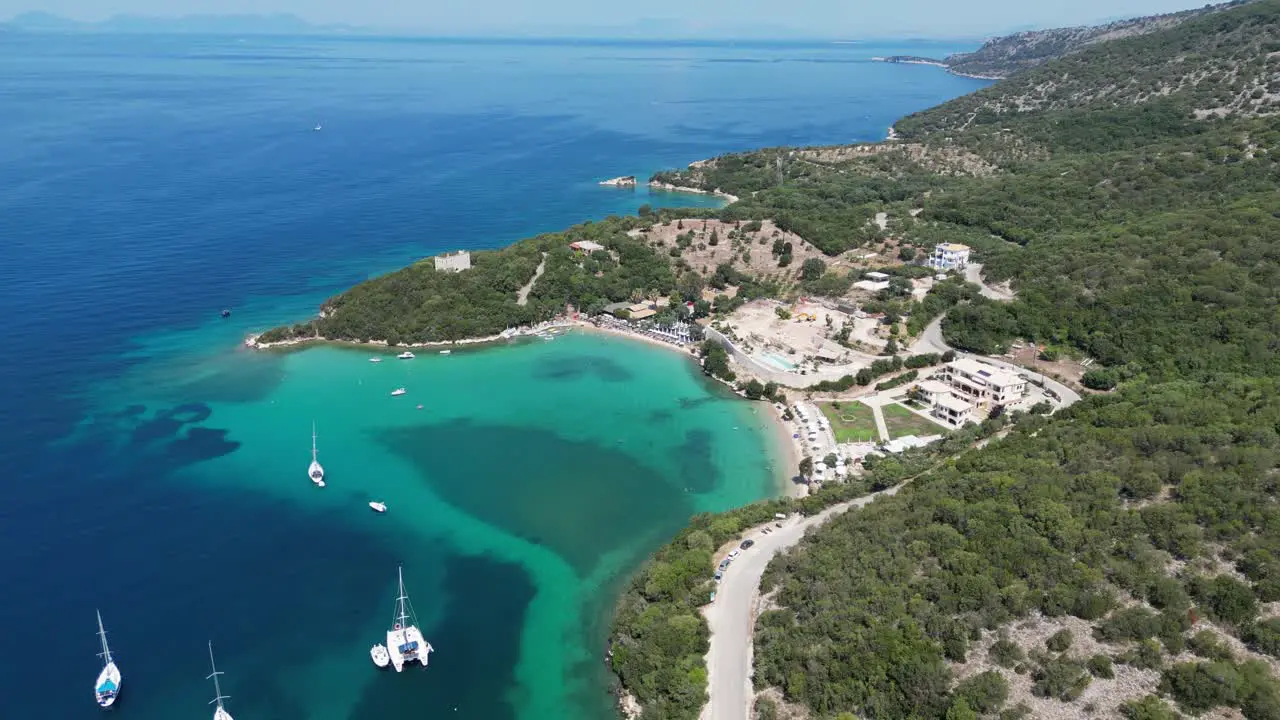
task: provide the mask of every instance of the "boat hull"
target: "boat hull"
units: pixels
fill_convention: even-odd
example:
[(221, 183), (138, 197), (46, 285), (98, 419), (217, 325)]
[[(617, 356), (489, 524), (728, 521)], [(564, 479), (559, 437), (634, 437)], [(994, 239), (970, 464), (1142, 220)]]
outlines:
[(392, 666), (398, 673), (403, 670), (404, 665), (418, 662), (424, 667), (428, 665), (428, 657), (432, 649), (416, 626), (411, 626), (401, 629), (394, 629), (387, 632), (387, 648)]
[(115, 663), (111, 662), (104, 666), (95, 684), (95, 696), (98, 706), (104, 709), (112, 707), (118, 699), (122, 681), (122, 677)]

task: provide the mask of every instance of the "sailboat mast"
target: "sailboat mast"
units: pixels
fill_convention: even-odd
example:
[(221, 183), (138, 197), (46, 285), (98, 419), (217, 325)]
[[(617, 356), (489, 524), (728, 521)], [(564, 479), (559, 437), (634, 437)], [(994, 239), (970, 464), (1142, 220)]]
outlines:
[(102, 651), (101, 655), (104, 659), (105, 663), (110, 664), (112, 660), (103, 625), (100, 614), (100, 611), (96, 611), (100, 638), (102, 647)]
[(407, 627), (407, 610), (405, 601), (407, 600), (403, 582), (402, 566), (398, 567), (399, 583), (399, 590), (397, 604), (397, 621), (403, 629)]
[(229, 696), (222, 696), (218, 676), (223, 674), (217, 671), (213, 656), (211, 642), (208, 643), (212, 674), (206, 679), (213, 679), (215, 686), (215, 698), (210, 703), (216, 703), (219, 709), (223, 707), (222, 700), (229, 699)]
[(317, 458), (316, 431), (315, 424), (313, 421), (313, 462), (315, 462)]

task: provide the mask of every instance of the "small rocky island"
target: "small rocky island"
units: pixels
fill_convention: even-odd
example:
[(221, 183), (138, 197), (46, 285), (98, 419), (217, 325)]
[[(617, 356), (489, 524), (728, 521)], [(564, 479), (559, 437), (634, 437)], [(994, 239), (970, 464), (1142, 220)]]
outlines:
[(600, 182), (599, 185), (605, 186), (635, 188), (637, 185), (637, 181), (635, 176), (631, 175), (632, 176), (623, 176), (614, 178)]

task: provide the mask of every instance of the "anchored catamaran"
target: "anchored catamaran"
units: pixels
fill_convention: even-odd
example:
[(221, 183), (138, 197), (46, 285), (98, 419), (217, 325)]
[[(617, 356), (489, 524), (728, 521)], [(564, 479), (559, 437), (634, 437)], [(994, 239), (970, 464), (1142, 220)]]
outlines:
[(102, 651), (100, 655), (104, 660), (104, 666), (95, 682), (95, 693), (97, 701), (101, 708), (110, 708), (117, 700), (122, 679), (120, 671), (114, 662), (107, 642), (100, 614), (98, 611), (97, 615)]
[(313, 438), (312, 459), (308, 471), (309, 476), (314, 484), (320, 487), (325, 487), (323, 467), (318, 463), (317, 456), (316, 433), (314, 421), (313, 424)]
[(213, 679), (215, 686), (215, 698), (209, 702), (217, 705), (213, 716), (213, 720), (233, 720), (232, 716), (224, 709), (222, 701), (230, 698), (221, 694), (218, 678), (222, 673), (216, 670), (210, 641), (209, 646), (209, 650), (211, 665), (211, 675), (205, 679)]
[(432, 646), (426, 641), (416, 625), (416, 621), (404, 587), (402, 568), (398, 568), (399, 584), (395, 621), (392, 629), (387, 632), (387, 648), (391, 664), (397, 672), (401, 672), (405, 663), (419, 662), (425, 667), (428, 663), (428, 656), (433, 650)]

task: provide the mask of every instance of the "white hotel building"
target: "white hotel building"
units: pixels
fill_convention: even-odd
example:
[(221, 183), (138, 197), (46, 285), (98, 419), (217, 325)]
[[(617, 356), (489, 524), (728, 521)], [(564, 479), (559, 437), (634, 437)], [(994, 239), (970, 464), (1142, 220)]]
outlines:
[(967, 245), (955, 243), (942, 243), (936, 245), (933, 255), (929, 258), (929, 265), (941, 271), (959, 270), (964, 268), (969, 263), (970, 249)]

